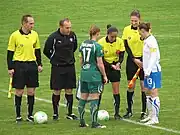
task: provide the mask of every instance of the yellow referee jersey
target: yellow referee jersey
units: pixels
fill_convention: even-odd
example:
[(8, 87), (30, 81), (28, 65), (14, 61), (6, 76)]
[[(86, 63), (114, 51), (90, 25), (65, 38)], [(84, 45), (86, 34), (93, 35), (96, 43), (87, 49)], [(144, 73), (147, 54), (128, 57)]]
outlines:
[(36, 61), (35, 50), (36, 49), (40, 49), (40, 45), (39, 38), (37, 32), (36, 32), (32, 30), (31, 31), (28, 35), (25, 34), (21, 31), (23, 30), (18, 30), (14, 32), (13, 32), (10, 37), (7, 50), (12, 51), (14, 51), (13, 61)]
[(131, 50), (134, 57), (141, 57), (143, 53), (143, 42), (144, 41), (140, 40), (140, 35), (138, 31), (139, 30), (135, 30), (131, 28), (131, 25), (130, 25), (126, 27), (125, 26), (122, 37), (123, 40), (127, 40), (129, 47)]
[(104, 57), (105, 61), (109, 63), (113, 63), (113, 61), (115, 62), (119, 61), (119, 54), (116, 53), (120, 51), (125, 51), (125, 49), (123, 41), (121, 38), (117, 37), (115, 42), (111, 43), (107, 42), (106, 37), (102, 37), (104, 38), (101, 38), (98, 42), (102, 47), (104, 53)]

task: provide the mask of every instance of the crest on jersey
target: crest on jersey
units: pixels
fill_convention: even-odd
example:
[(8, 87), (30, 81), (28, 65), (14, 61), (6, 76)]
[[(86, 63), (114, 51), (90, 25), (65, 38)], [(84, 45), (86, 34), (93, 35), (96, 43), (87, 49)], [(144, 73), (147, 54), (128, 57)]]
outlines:
[(73, 40), (73, 38), (70, 38), (71, 43)]
[(107, 49), (106, 51), (105, 49), (104, 53), (108, 53)]
[(20, 43), (20, 47), (23, 47), (25, 45), (21, 44)]
[(129, 40), (131, 40), (131, 37), (128, 37)]
[(82, 68), (85, 69), (89, 69), (90, 68), (90, 64), (85, 64), (85, 66), (84, 64)]

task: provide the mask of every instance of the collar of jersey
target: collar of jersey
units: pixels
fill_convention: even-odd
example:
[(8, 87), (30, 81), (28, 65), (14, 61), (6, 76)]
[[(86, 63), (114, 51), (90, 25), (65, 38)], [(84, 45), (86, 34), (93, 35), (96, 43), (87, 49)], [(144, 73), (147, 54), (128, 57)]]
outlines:
[(30, 30), (28, 34), (27, 32), (27, 34), (22, 31), (22, 28), (20, 28), (19, 31), (22, 35), (27, 35), (31, 33), (31, 32)]
[(109, 40), (107, 35), (105, 39), (107, 43), (111, 43), (111, 44), (115, 42), (116, 42), (116, 38), (115, 41), (111, 42)]
[(131, 24), (131, 29), (136, 30), (139, 28), (137, 27), (133, 27)]
[(151, 35), (150, 33), (145, 39), (148, 39)]
[(70, 35), (65, 35), (60, 32), (60, 28), (58, 28), (57, 32), (62, 36), (68, 36)]

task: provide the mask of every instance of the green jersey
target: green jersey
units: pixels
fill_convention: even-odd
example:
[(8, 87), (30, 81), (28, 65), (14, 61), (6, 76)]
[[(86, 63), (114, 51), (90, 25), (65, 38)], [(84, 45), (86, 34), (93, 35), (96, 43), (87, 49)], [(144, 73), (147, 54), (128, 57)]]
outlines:
[(103, 57), (103, 53), (101, 45), (99, 45), (96, 41), (92, 40), (88, 40), (84, 41), (81, 45), (79, 50), (82, 57), (82, 64), (81, 71), (81, 75), (80, 77), (81, 81), (89, 82), (93, 82), (102, 81), (101, 74), (97, 66), (97, 57)]

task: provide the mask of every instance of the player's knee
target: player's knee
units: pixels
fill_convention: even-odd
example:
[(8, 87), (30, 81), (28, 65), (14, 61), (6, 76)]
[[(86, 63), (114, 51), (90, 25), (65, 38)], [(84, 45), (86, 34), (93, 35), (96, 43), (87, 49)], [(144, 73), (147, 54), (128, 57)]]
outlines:
[(34, 96), (35, 92), (33, 91), (27, 91), (27, 95), (32, 96)]
[(152, 95), (150, 90), (147, 90), (146, 92), (146, 96), (151, 96)]
[(86, 100), (88, 99), (89, 95), (88, 93), (81, 93), (81, 99)]
[(53, 93), (55, 95), (60, 95), (61, 91), (59, 90), (54, 90)]
[(133, 92), (134, 90), (134, 88), (130, 88), (132, 89), (127, 89), (128, 92)]
[(27, 95), (33, 96), (35, 93), (35, 88), (28, 88), (27, 91)]
[(113, 94), (115, 94), (115, 95), (120, 93), (119, 90), (120, 89), (113, 89)]
[(66, 89), (65, 92), (67, 95), (72, 95), (73, 93), (72, 94), (72, 89)]
[(99, 93), (92, 93), (94, 94), (89, 94), (90, 99), (93, 100), (99, 99)]
[(158, 89), (156, 88), (152, 90), (151, 91), (151, 96), (153, 97), (157, 97), (158, 95)]
[(22, 89), (16, 89), (15, 94), (18, 96), (22, 96), (24, 92), (24, 90)]
[(143, 87), (142, 89), (141, 87), (141, 92), (147, 92), (149, 90), (147, 88)]

